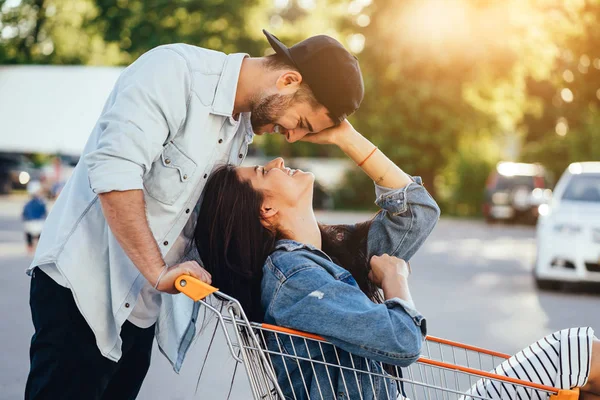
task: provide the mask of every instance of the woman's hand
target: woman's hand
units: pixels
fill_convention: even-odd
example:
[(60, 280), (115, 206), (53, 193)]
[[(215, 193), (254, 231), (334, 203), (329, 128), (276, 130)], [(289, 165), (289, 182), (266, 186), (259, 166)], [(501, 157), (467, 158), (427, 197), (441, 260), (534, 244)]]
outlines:
[(409, 266), (407, 262), (394, 256), (390, 256), (386, 253), (381, 256), (373, 256), (370, 261), (371, 270), (368, 276), (371, 281), (376, 285), (381, 288), (386, 280), (391, 279), (396, 279), (400, 275), (406, 279), (410, 272)]
[(303, 141), (318, 144), (328, 144), (339, 145), (352, 134), (356, 132), (352, 125), (346, 120), (343, 120), (339, 125), (329, 128), (317, 133), (309, 134), (305, 136), (300, 140)]
[[(202, 281), (208, 284), (212, 284), (212, 278), (210, 273), (203, 268), (195, 261), (187, 261), (168, 268), (168, 269), (163, 275), (158, 285), (157, 290), (163, 292), (173, 294), (179, 293), (175, 286), (175, 282), (178, 277), (182, 275), (189, 275)], [(158, 275), (157, 277), (154, 279), (158, 279)]]

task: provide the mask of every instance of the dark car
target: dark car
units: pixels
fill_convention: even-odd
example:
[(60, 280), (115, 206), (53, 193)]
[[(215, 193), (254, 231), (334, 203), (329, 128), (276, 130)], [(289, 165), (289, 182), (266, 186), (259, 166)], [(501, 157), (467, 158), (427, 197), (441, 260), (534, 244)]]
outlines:
[(25, 189), (30, 180), (38, 179), (39, 172), (29, 160), (21, 154), (11, 153), (0, 153), (0, 194), (8, 194), (14, 189)]
[(534, 224), (537, 220), (539, 206), (548, 202), (552, 194), (549, 176), (544, 168), (538, 164), (502, 162), (490, 174), (487, 181), (485, 191), (485, 200), (483, 206), (483, 214), (487, 222), (491, 223), (499, 220), (520, 222)]

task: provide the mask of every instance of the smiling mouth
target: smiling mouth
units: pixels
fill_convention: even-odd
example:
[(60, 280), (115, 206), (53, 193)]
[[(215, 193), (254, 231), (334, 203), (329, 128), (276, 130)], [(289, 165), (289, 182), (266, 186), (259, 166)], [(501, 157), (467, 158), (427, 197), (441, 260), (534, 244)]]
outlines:
[(293, 176), (300, 170), (294, 169), (286, 168), (286, 171), (287, 175), (292, 176)]
[(277, 124), (275, 124), (272, 130), (264, 133), (271, 135), (280, 134), (286, 136), (289, 140), (289, 131)]

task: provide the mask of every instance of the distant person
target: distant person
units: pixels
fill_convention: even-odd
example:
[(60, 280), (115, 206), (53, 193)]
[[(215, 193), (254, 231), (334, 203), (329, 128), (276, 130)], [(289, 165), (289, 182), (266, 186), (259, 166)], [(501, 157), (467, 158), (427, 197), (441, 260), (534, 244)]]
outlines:
[(30, 181), (27, 186), (27, 191), (30, 196), (30, 200), (25, 205), (22, 214), (22, 219), (24, 223), (24, 230), (28, 254), (33, 254), (35, 250), (35, 245), (40, 237), (47, 214), (46, 204), (43, 199), (43, 191), (41, 183), (38, 181)]
[(360, 106), (365, 88), (357, 59), (332, 37), (314, 36), (288, 48), (267, 31), (264, 32), (276, 54), (254, 59), (243, 53), (229, 55), (185, 44), (162, 45), (141, 56), (121, 74), (109, 96), (78, 163), (50, 213), (28, 273), (31, 277), (30, 304), (35, 331), (30, 345), (30, 369), (25, 391), (25, 399), (135, 399), (149, 368), (153, 338), (178, 372), (195, 335), (198, 309), (186, 296), (176, 296), (175, 278), (186, 273), (210, 283), (212, 277), (195, 261), (182, 262), (196, 227), (198, 203), (209, 175), (218, 164), (241, 164), (255, 133), (278, 133), (291, 143), (340, 124)]

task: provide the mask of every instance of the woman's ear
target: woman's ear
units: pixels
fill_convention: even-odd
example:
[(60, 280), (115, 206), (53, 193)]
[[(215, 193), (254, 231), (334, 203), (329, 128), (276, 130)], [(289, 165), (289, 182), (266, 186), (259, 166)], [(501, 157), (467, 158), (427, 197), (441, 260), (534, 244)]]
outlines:
[(293, 90), (294, 93), (299, 87), (302, 81), (302, 75), (297, 71), (289, 70), (282, 73), (277, 80), (276, 86), (279, 91), (288, 91)]
[(276, 208), (271, 205), (267, 204), (263, 204), (261, 208), (261, 218), (264, 220), (269, 220), (273, 218), (278, 212)]
[(261, 218), (261, 223), (263, 227), (276, 234), (277, 228), (277, 222), (274, 220), (278, 212), (276, 208), (268, 205), (263, 205), (260, 210)]

